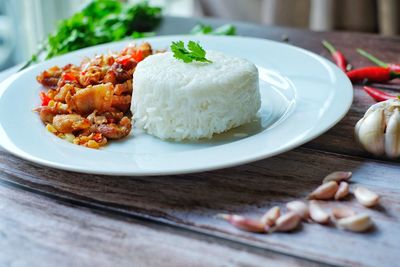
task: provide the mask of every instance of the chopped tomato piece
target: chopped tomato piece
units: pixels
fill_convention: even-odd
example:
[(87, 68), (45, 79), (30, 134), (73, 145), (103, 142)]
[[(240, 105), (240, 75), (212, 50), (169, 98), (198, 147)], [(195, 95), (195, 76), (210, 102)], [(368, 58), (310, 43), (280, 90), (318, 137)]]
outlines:
[(137, 50), (135, 54), (132, 55), (132, 58), (137, 62), (139, 62), (143, 60), (144, 59), (142, 50)]
[(130, 55), (126, 55), (124, 56), (118, 57), (116, 60), (116, 62), (122, 65), (126, 65), (132, 58), (132, 56)]
[(132, 54), (130, 54), (116, 58), (116, 62), (122, 65), (126, 65), (129, 61), (133, 59), (135, 62), (139, 62), (143, 60), (144, 59), (143, 54), (144, 53), (140, 50), (138, 50)]
[(43, 92), (38, 93), (40, 94), (40, 98), (42, 102), (41, 105), (42, 106), (48, 106), (49, 102), (50, 102), (51, 98), (50, 98)]
[(73, 73), (68, 72), (64, 72), (62, 75), (62, 79), (65, 81), (77, 81), (76, 77), (71, 74)]

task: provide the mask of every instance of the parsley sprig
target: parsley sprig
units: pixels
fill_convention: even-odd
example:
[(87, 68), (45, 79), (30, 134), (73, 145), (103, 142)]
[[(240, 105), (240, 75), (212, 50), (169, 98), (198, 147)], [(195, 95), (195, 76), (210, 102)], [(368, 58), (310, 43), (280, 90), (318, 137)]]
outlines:
[(171, 50), (173, 53), (175, 58), (182, 60), (186, 63), (189, 63), (195, 61), (211, 63), (213, 62), (209, 60), (206, 57), (206, 51), (202, 48), (198, 42), (190, 41), (189, 41), (186, 49), (185, 45), (183, 41), (178, 41), (176, 42), (172, 42), (172, 45), (170, 46)]

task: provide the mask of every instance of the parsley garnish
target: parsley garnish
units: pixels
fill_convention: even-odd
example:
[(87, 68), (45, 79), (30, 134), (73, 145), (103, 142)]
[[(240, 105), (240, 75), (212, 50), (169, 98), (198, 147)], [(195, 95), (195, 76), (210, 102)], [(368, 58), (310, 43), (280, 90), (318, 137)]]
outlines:
[(189, 63), (195, 61), (211, 63), (213, 62), (209, 60), (205, 57), (206, 55), (206, 51), (201, 47), (199, 43), (193, 41), (189, 41), (186, 49), (183, 41), (179, 41), (177, 42), (172, 42), (172, 45), (170, 46), (171, 50), (173, 53), (175, 58), (182, 60), (186, 63)]

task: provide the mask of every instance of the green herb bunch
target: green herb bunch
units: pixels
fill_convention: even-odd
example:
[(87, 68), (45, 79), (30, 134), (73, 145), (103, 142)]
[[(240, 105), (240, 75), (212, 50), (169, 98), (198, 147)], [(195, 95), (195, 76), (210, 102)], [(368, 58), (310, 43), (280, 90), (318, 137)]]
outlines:
[(161, 8), (149, 6), (148, 1), (143, 1), (137, 4), (126, 4), (116, 0), (93, 0), (81, 11), (75, 14), (70, 18), (60, 21), (56, 30), (53, 34), (49, 35), (42, 45), (39, 50), (23, 68), (27, 67), (33, 62), (37, 61), (38, 55), (44, 52), (46, 60), (50, 58), (83, 48), (109, 42), (120, 40), (128, 36), (132, 36), (137, 37), (142, 35), (139, 33), (152, 31), (158, 25), (161, 20)]

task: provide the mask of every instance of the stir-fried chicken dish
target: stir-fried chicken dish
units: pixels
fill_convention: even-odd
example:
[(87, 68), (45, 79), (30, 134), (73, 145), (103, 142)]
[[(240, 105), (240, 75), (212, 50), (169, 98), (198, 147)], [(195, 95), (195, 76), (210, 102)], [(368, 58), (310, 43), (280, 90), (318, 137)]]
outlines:
[(151, 47), (147, 42), (139, 46), (130, 45), (121, 52), (117, 54), (99, 55), (93, 58), (85, 58), (79, 66), (71, 64), (61, 67), (55, 66), (43, 72), (37, 76), (37, 81), (45, 87), (46, 91), (40, 93), (42, 104), (36, 110), (48, 130), (56, 135), (73, 143), (91, 148), (98, 148), (105, 145), (109, 139), (120, 139), (125, 137), (130, 133), (132, 126), (130, 107), (133, 88), (132, 76), (137, 64), (142, 60), (153, 53)]

